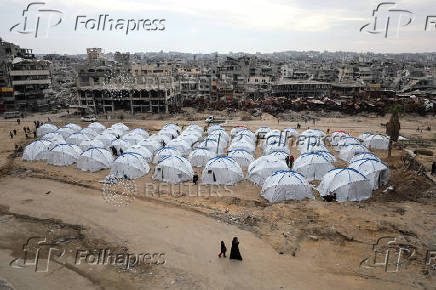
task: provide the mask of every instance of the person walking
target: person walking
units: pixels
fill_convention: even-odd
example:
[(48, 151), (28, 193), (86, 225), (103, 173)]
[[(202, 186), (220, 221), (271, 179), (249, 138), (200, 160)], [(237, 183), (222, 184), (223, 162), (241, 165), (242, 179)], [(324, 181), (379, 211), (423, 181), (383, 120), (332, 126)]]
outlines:
[(12, 132), (13, 131), (10, 131), (10, 135), (9, 133), (11, 139), (13, 139), (13, 135), (14, 136)]
[(242, 257), (239, 250), (239, 242), (237, 237), (234, 237), (232, 241), (232, 244), (231, 251), (229, 259), (240, 260), (242, 260)]
[(17, 132), (15, 128), (13, 131), (14, 136), (16, 136)]
[(433, 162), (432, 165), (431, 175), (436, 175), (436, 162)]
[(197, 185), (198, 179), (198, 177), (199, 179), (198, 174), (195, 173), (193, 176), (193, 181), (194, 185)]
[(219, 254), (218, 256), (220, 259), (222, 255), (225, 259), (226, 257), (226, 255), (227, 249), (225, 245), (224, 241), (221, 241), (221, 249)]
[(289, 157), (289, 163), (288, 167), (291, 169), (292, 169), (294, 161), (294, 158), (291, 154)]

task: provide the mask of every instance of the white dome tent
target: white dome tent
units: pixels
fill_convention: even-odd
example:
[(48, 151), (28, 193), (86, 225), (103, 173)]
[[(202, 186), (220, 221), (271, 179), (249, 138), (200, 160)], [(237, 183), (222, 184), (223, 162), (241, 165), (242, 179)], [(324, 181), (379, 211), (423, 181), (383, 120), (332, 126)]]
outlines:
[(358, 160), (365, 159), (374, 159), (380, 161), (379, 157), (375, 154), (371, 152), (361, 152), (363, 153), (358, 153), (353, 156), (353, 158), (348, 162), (351, 163)]
[(321, 180), (324, 175), (330, 170), (334, 168), (334, 167), (327, 158), (323, 154), (314, 152), (313, 152), (303, 154), (296, 159), (293, 165), (293, 170), (302, 174), (309, 182), (315, 180)]
[(130, 145), (127, 141), (120, 139), (114, 139), (111, 143), (109, 147), (114, 147), (116, 150), (118, 155), (120, 155), (127, 151), (127, 150), (130, 146)]
[(114, 135), (106, 133), (107, 134), (104, 133), (97, 135), (94, 140), (98, 140), (101, 141), (104, 145), (104, 147), (110, 147), (112, 142), (112, 141), (116, 139), (116, 137), (114, 137)]
[(364, 142), (365, 140), (375, 134), (371, 133), (372, 132), (366, 132), (364, 133), (360, 135), (359, 135), (358, 139)]
[(302, 200), (306, 198), (314, 199), (315, 198), (312, 191), (312, 187), (304, 177), (303, 175), (297, 172), (290, 170), (281, 170), (276, 172), (265, 180), (260, 194), (271, 203), (275, 203), (290, 200)]
[(179, 134), (177, 130), (171, 127), (166, 127), (168, 128), (163, 128), (163, 129), (159, 131), (159, 135), (164, 135), (168, 137), (169, 137), (170, 140), (173, 139), (177, 138)]
[(330, 161), (328, 162), (335, 162), (337, 161), (335, 156), (331, 153), (329, 151), (325, 150), (326, 151), (315, 151), (313, 152), (321, 154), (328, 160)]
[(201, 135), (203, 134), (203, 129), (200, 125), (196, 124), (192, 124), (190, 125), (186, 128), (184, 132), (193, 131), (194, 131)]
[(263, 185), (264, 181), (275, 172), (281, 170), (287, 170), (289, 169), (285, 161), (278, 158), (270, 155), (266, 155), (258, 158), (253, 162), (249, 165), (247, 173), (247, 179), (254, 183), (258, 185)]
[(174, 130), (178, 133), (176, 134), (180, 134), (181, 130), (181, 129), (177, 124), (171, 123), (167, 123), (169, 124), (165, 124), (163, 128), (164, 130), (169, 129)]
[(138, 143), (137, 145), (144, 147), (150, 151), (152, 153), (153, 153), (159, 149), (160, 147), (161, 149), (161, 144), (156, 140), (151, 139), (147, 139)]
[(65, 139), (63, 138), (61, 134), (54, 132), (52, 133), (48, 133), (44, 135), (43, 135), (41, 139), (49, 140), (50, 141), (55, 144), (61, 144), (66, 143)]
[(363, 174), (356, 170), (351, 168), (336, 168), (329, 171), (323, 178), (318, 188), (318, 190), (321, 196), (336, 196), (336, 201), (340, 202), (353, 201), (360, 201), (368, 199), (372, 196), (372, 186), (367, 178)]
[(127, 147), (126, 153), (131, 152), (139, 154), (148, 162), (152, 162), (153, 157), (153, 153), (150, 152), (147, 148), (140, 145), (133, 145), (128, 148)]
[(78, 125), (74, 123), (69, 123), (63, 127), (69, 128), (75, 131), (76, 132), (80, 131), (82, 128)]
[(230, 157), (226, 156), (217, 156), (210, 160), (209, 160), (202, 172), (201, 180), (202, 184), (225, 185), (233, 185), (243, 180), (244, 176), (241, 168), (235, 160)]
[(225, 143), (220, 141), (219, 144), (217, 139), (205, 138), (207, 139), (203, 140), (199, 145), (198, 143), (198, 148), (207, 148), (217, 154), (222, 154), (225, 150)]
[(128, 133), (130, 134), (134, 134), (139, 135), (143, 137), (143, 139), (148, 139), (150, 136), (148, 132), (144, 129), (140, 128), (136, 128), (132, 130)]
[(80, 130), (80, 133), (87, 135), (90, 139), (94, 139), (98, 134), (97, 131), (96, 131), (92, 129), (87, 127)]
[(72, 134), (76, 132), (72, 129), (67, 127), (64, 127), (60, 128), (53, 133), (59, 134), (65, 139), (66, 139)]
[(208, 138), (214, 138), (218, 140), (219, 137), (221, 139), (219, 140), (224, 140), (227, 144), (230, 140), (230, 137), (224, 129), (220, 128), (220, 129), (213, 130), (212, 132), (208, 133)]
[(240, 132), (244, 130), (248, 130), (249, 129), (245, 126), (236, 126), (232, 128), (230, 134), (231, 136), (235, 136), (236, 135)]
[(350, 137), (352, 137), (349, 134), (344, 131), (336, 131), (332, 133), (329, 139), (330, 144), (333, 146), (338, 146), (343, 138)]
[(359, 139), (352, 137), (344, 137), (339, 141), (337, 146), (335, 146), (335, 150), (338, 151), (340, 151), (345, 147), (349, 145), (359, 145), (361, 144)]
[(148, 140), (157, 142), (159, 145), (158, 149), (162, 147), (165, 147), (172, 139), (166, 135), (156, 134), (154, 134), (147, 139)]
[(89, 149), (89, 148), (96, 147), (105, 147), (105, 146), (102, 141), (98, 140), (86, 140), (81, 143), (80, 143), (79, 147), (80, 147), (82, 151), (85, 151)]
[(290, 154), (288, 152), (281, 150), (273, 150), (275, 151), (271, 151), (268, 155), (273, 156), (285, 161), (289, 156), (290, 158)]
[(212, 151), (207, 148), (199, 148), (195, 149), (190, 153), (188, 158), (191, 163), (193, 167), (204, 167), (210, 159), (216, 157), (216, 153)]
[(144, 140), (144, 137), (141, 135), (135, 133), (129, 132), (129, 133), (123, 136), (122, 139), (122, 140), (126, 141), (130, 145), (136, 145), (140, 143), (140, 142)]
[(58, 128), (58, 127), (54, 125), (49, 123), (45, 123), (37, 128), (37, 134), (38, 138), (40, 136), (46, 135), (45, 134), (54, 132), (59, 129)]
[(132, 179), (136, 179), (141, 177), (147, 174), (151, 170), (145, 159), (140, 155), (136, 153), (128, 152), (130, 153), (124, 153), (117, 158), (113, 163), (111, 167), (111, 172), (110, 174), (118, 178)]
[(118, 130), (122, 132), (122, 135), (126, 134), (129, 130), (129, 126), (128, 128), (125, 124), (121, 123), (116, 123), (111, 126), (112, 129), (114, 129)]
[(177, 150), (176, 148), (172, 147), (163, 147), (156, 152), (154, 157), (153, 162), (155, 164), (159, 163), (164, 157), (169, 156), (182, 156), (182, 153)]
[(255, 131), (255, 134), (257, 138), (262, 138), (273, 129), (269, 128), (270, 127), (261, 127), (259, 128)]
[(243, 139), (243, 138), (247, 139), (248, 138), (251, 142), (255, 143), (257, 138), (256, 139), (256, 135), (253, 132), (248, 129), (244, 129), (246, 130), (242, 130), (239, 132), (234, 136), (232, 141), (235, 140)]
[(88, 135), (77, 132), (72, 134), (66, 139), (66, 143), (70, 144), (79, 145), (84, 141), (90, 140), (90, 137), (89, 139)]
[(191, 147), (189, 143), (186, 141), (178, 137), (178, 138), (172, 140), (168, 143), (168, 147), (173, 147), (177, 149), (183, 155), (187, 155), (191, 151)]
[(51, 165), (60, 166), (67, 166), (71, 165), (76, 162), (82, 152), (80, 148), (76, 145), (70, 144), (59, 144), (52, 148), (47, 154), (47, 163)]
[(276, 144), (271, 144), (264, 148), (263, 154), (266, 155), (271, 155), (272, 152), (277, 151), (281, 151), (285, 152), (290, 155), (290, 149), (288, 145), (278, 144), (280, 143), (274, 143)]
[(389, 180), (389, 169), (387, 165), (379, 160), (366, 158), (368, 159), (363, 159), (355, 161), (349, 164), (349, 168), (355, 169), (361, 173), (368, 178), (372, 186), (372, 190), (377, 190), (381, 186), (388, 184)]
[(208, 135), (209, 134), (216, 130), (224, 130), (224, 128), (219, 124), (215, 124), (211, 126), (210, 126), (207, 131)]
[(52, 142), (48, 140), (40, 139), (41, 140), (36, 140), (26, 146), (23, 153), (22, 160), (25, 161), (36, 161), (45, 160), (47, 157), (47, 153), (49, 152)]
[(107, 150), (103, 148), (95, 147), (91, 147), (80, 155), (77, 161), (77, 167), (83, 171), (97, 172), (97, 171), (110, 168), (113, 162), (113, 158), (112, 153)]
[(236, 149), (234, 150), (229, 152), (228, 156), (232, 158), (238, 163), (241, 168), (246, 168), (255, 160), (252, 154), (249, 152), (243, 149)]
[(109, 134), (113, 136), (115, 138), (120, 138), (124, 135), (123, 131), (117, 128), (108, 128), (104, 130), (101, 134)]
[(299, 133), (295, 130), (297, 129), (291, 128), (286, 128), (284, 129), (282, 135), (283, 133), (286, 137), (290, 138), (291, 137), (298, 137), (299, 135)]
[(376, 150), (388, 150), (389, 144), (390, 139), (388, 137), (379, 134), (373, 135), (372, 135), (366, 138), (363, 144), (369, 148)]
[(177, 184), (186, 181), (192, 180), (194, 173), (191, 165), (187, 159), (183, 157), (174, 155), (170, 155), (165, 157), (157, 164), (154, 172), (152, 178), (156, 180), (172, 184)]
[(343, 160), (348, 162), (353, 158), (355, 154), (365, 152), (369, 152), (369, 151), (366, 146), (362, 145), (352, 144), (353, 145), (348, 145), (342, 148), (339, 153), (339, 158)]
[(98, 122), (94, 122), (90, 124), (89, 123), (88, 128), (89, 128), (95, 131), (99, 134), (103, 132), (106, 128), (105, 126)]
[(254, 155), (255, 151), (255, 144), (252, 143), (248, 141), (238, 141), (236, 142), (232, 142), (232, 144), (230, 145), (228, 150), (230, 151), (239, 150), (245, 150), (249, 152), (250, 154)]

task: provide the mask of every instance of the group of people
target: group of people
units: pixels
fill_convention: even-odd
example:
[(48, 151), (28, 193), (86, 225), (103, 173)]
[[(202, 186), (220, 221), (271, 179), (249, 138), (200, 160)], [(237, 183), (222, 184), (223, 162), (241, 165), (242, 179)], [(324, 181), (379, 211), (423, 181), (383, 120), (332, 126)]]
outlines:
[[(239, 241), (237, 237), (234, 237), (232, 241), (232, 245), (230, 254), (229, 259), (240, 260), (242, 260), (242, 257), (239, 250)], [(221, 241), (221, 248), (220, 252), (218, 256), (219, 258), (223, 257), (226, 258), (227, 249), (225, 244), (224, 241)]]
[[(33, 138), (37, 139), (37, 128), (41, 126), (43, 123), (39, 121), (34, 121), (35, 129), (36, 130), (31, 131), (31, 129), (27, 126), (28, 127), (23, 127), (23, 129), (26, 139), (27, 139), (31, 138), (31, 134), (33, 134)], [(9, 134), (11, 139), (12, 139), (17, 135), (17, 131), (18, 130), (14, 129), (9, 132)], [(20, 125), (21, 123), (21, 119), (17, 119), (17, 124)]]

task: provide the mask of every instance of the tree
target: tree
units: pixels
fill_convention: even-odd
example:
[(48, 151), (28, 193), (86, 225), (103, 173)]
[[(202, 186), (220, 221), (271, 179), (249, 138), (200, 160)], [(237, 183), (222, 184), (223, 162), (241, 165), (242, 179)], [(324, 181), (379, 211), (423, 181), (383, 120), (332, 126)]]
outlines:
[(388, 157), (391, 157), (392, 145), (394, 141), (397, 142), (399, 137), (400, 125), (399, 117), (400, 113), (404, 111), (404, 107), (402, 105), (398, 104), (394, 104), (390, 109), (391, 116), (389, 121), (386, 125), (386, 134), (390, 137), (388, 151)]

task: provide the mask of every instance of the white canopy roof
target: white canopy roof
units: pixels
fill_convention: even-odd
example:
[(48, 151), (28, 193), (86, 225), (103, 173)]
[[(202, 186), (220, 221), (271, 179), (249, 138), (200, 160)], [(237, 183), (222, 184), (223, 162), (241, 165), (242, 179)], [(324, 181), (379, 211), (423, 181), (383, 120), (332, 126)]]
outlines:
[(130, 153), (125, 153), (119, 156), (113, 163), (111, 167), (111, 174), (118, 178), (135, 179), (139, 178), (147, 174), (151, 170), (145, 159), (140, 155), (136, 153), (128, 152)]
[(80, 170), (94, 172), (104, 169), (110, 168), (113, 162), (113, 157), (111, 152), (104, 148), (98, 147), (91, 147), (80, 155), (77, 161), (77, 168), (82, 169)]
[(163, 158), (156, 166), (155, 170), (153, 174), (153, 180), (157, 180), (168, 183), (173, 184), (177, 184), (186, 181), (192, 180), (194, 172), (191, 165), (187, 159), (181, 156), (171, 155)]
[(282, 202), (288, 200), (302, 200), (306, 198), (314, 199), (315, 198), (312, 191), (312, 187), (304, 177), (304, 176), (297, 172), (290, 170), (281, 170), (276, 172), (265, 180), (262, 188), (261, 195), (271, 203)]
[(244, 178), (243, 172), (241, 168), (238, 164), (233, 158), (226, 156), (217, 156), (210, 160), (209, 160), (202, 172), (202, 184), (212, 184), (233, 185), (240, 181)]
[(288, 170), (288, 167), (285, 161), (274, 156), (266, 155), (267, 156), (262, 156), (257, 159), (250, 164), (248, 168), (247, 174), (247, 178), (254, 183), (258, 185), (263, 185), (264, 181), (275, 172), (281, 170)]

